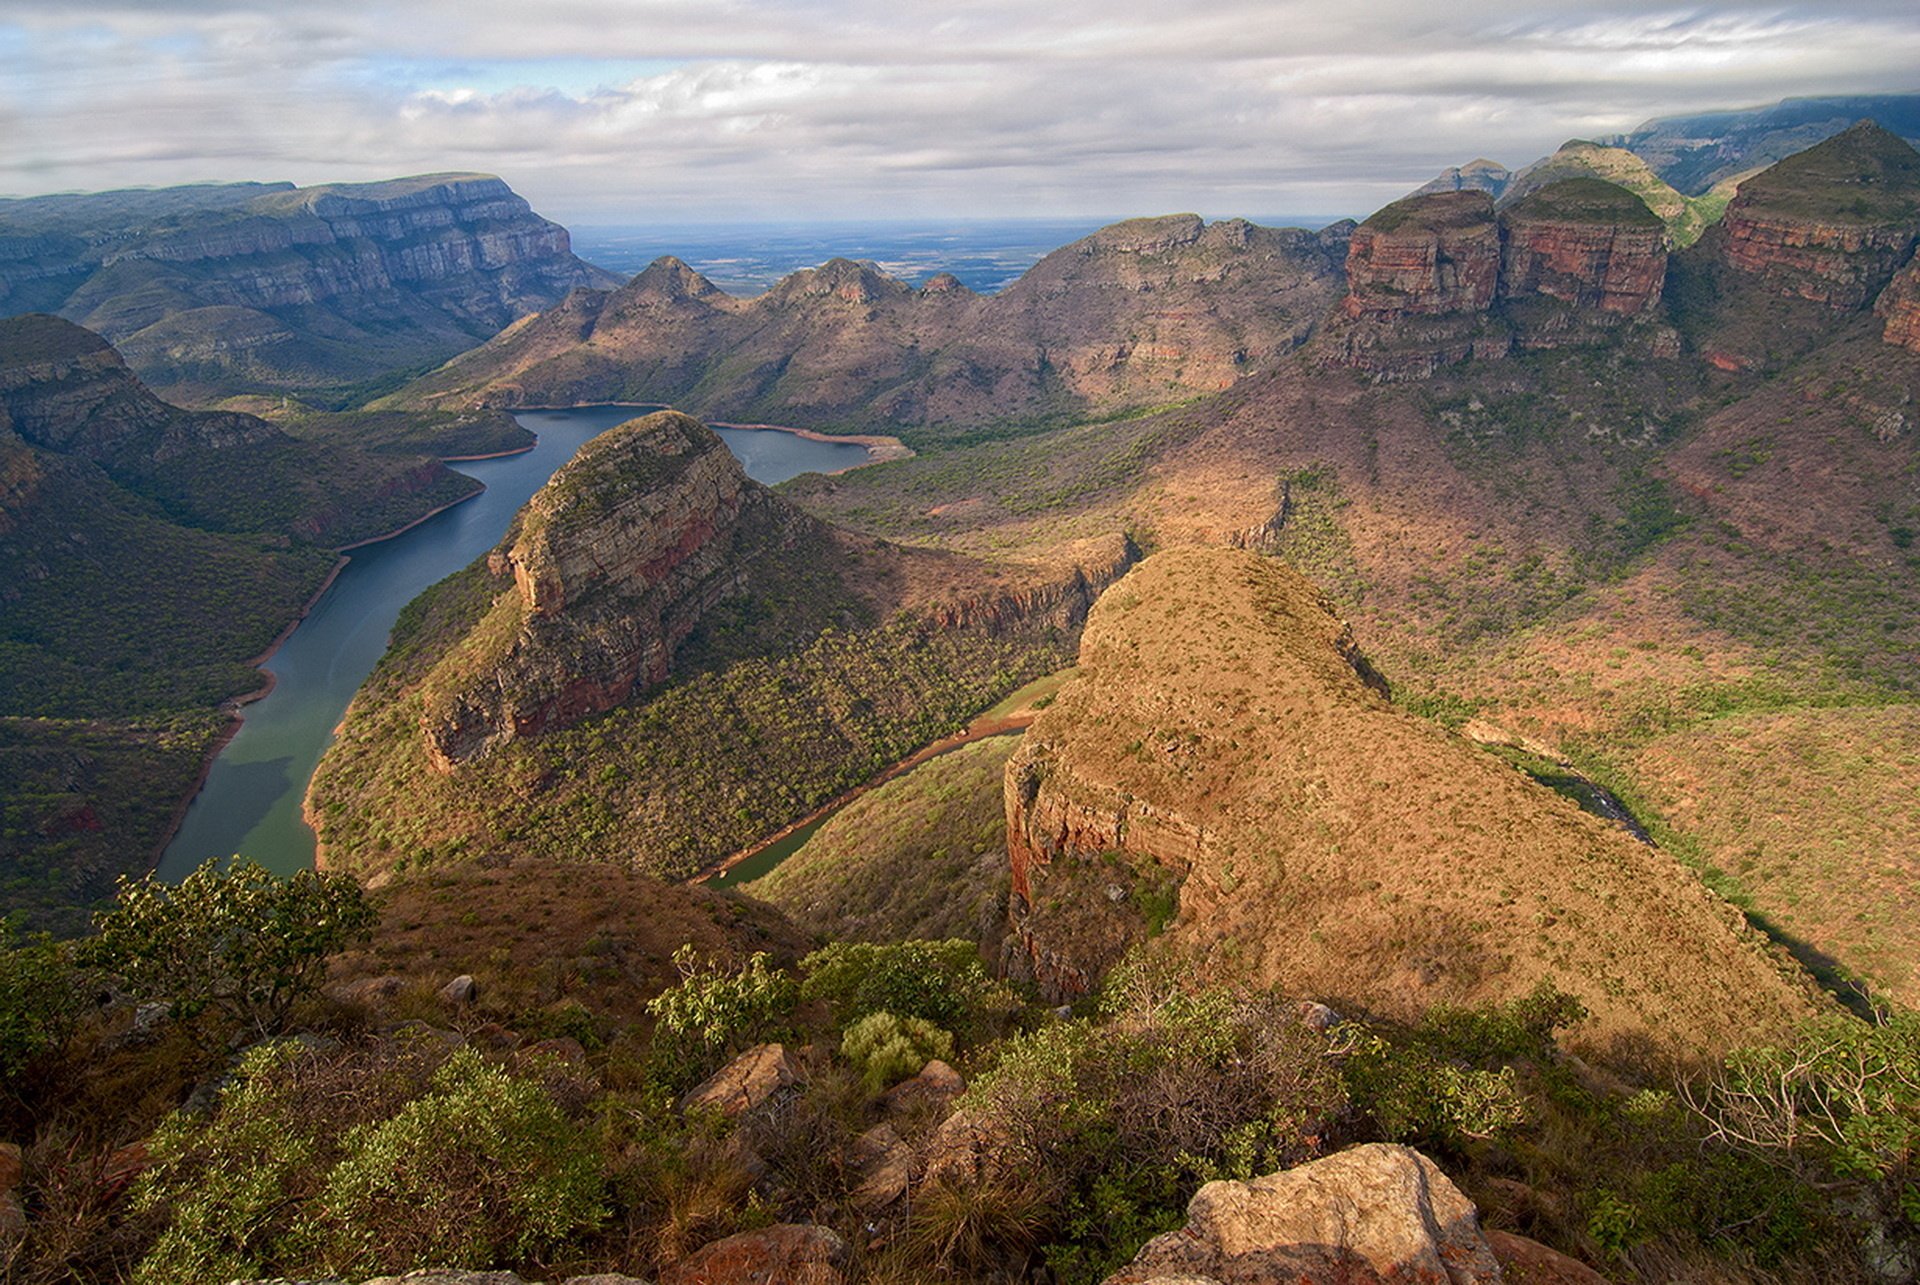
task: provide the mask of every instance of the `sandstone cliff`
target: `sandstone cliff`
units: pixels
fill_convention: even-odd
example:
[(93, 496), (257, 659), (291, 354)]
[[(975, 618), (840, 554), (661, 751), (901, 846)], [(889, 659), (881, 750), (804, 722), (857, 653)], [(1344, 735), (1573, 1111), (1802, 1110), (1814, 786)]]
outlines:
[(1577, 1037), (1593, 1048), (1633, 1040), (1676, 1053), (1720, 1049), (1778, 1028), (1814, 1009), (1803, 979), (1781, 965), (1738, 915), (1671, 858), (1586, 813), (1481, 751), (1389, 705), (1346, 631), (1309, 584), (1284, 566), (1246, 551), (1192, 549), (1155, 554), (1114, 586), (1092, 610), (1083, 638), (1080, 675), (1032, 725), (1005, 774), (1016, 958), (1053, 996), (1082, 993), (1130, 946), (1165, 928), (1158, 943), (1208, 975), (1253, 977), (1357, 1011), (1407, 1017), (1433, 1004), (1516, 998), (1546, 978), (1579, 996), (1593, 1014)]
[(300, 189), (247, 185), (13, 202), (0, 211), (0, 309), (58, 311), (114, 340), (144, 377), (163, 384), (213, 387), (304, 387), (364, 379), (395, 366), (444, 358), (486, 338), (519, 316), (553, 304), (575, 287), (610, 284), (612, 278), (571, 255), (566, 230), (539, 217), (504, 182), (487, 175), (449, 174), (368, 184), (339, 184)]
[(675, 412), (661, 412), (630, 421), (595, 438), (531, 500), (489, 562), (496, 580), (512, 579), (478, 627), (429, 674), (423, 729), (430, 759), (443, 772), (519, 737), (532, 736), (614, 707), (635, 692), (665, 680), (676, 649), (709, 609), (738, 587), (758, 542), (782, 539), (809, 521), (748, 479), (717, 435), (697, 421)]
[(1880, 127), (1864, 121), (1829, 140), (1786, 159), (1742, 185), (1726, 212), (1721, 252), (1731, 269), (1761, 279), (1771, 291), (1848, 311), (1865, 308), (1884, 287), (1920, 239), (1920, 153)]
[(1502, 248), (1501, 299), (1521, 347), (1555, 347), (1588, 340), (1628, 319), (1644, 317), (1659, 310), (1667, 271), (1666, 231), (1660, 218), (1629, 190), (1595, 178), (1574, 178), (1539, 187), (1501, 213)]
[(1883, 337), (1887, 343), (1906, 348), (1920, 355), (1920, 256), (1915, 256), (1876, 300), (1875, 310), (1885, 321)]
[(669, 401), (711, 417), (845, 427), (851, 424), (977, 425), (1012, 418), (1129, 408), (1222, 388), (1298, 346), (1336, 295), (1347, 224), (1316, 233), (1181, 215), (1120, 223), (1050, 254), (1004, 292), (983, 298), (943, 273), (916, 289), (864, 265), (841, 259), (794, 274), (755, 299), (733, 299), (674, 259), (663, 259), (616, 292), (582, 292), (409, 388), (394, 400), (413, 405), (527, 405), (614, 401)]

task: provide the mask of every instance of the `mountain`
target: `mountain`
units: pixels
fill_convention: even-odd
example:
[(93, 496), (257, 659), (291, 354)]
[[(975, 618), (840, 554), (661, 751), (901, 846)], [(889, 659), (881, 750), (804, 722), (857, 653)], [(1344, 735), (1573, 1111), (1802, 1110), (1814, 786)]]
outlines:
[(472, 493), (476, 484), (419, 455), (372, 453), (327, 436), (295, 437), (250, 414), (184, 411), (153, 395), (101, 337), (54, 316), (31, 315), (0, 320), (0, 559), (10, 570), (0, 594), (0, 785), (10, 804), (0, 834), (7, 906), (71, 926), (119, 873), (145, 866), (223, 723), (214, 706), (260, 687), (252, 663), (297, 616), (337, 561), (333, 546), (378, 535)]
[(1784, 1030), (1816, 1009), (1804, 977), (1673, 860), (1457, 737), (1394, 706), (1347, 628), (1299, 573), (1250, 551), (1181, 548), (1148, 557), (1094, 606), (1083, 635), (1079, 674), (1039, 716), (1005, 770), (1016, 962), (1056, 999), (1087, 993), (1130, 945), (1151, 939), (1202, 974), (1281, 984), (1345, 1010), (1411, 1019), (1433, 1006), (1517, 1000), (1546, 979), (1580, 998), (1591, 1017), (1575, 1038), (1593, 1048), (1657, 1047), (1673, 1055), (1723, 1050)]
[(1645, 159), (1659, 177), (1687, 195), (1700, 196), (1727, 178), (1762, 168), (1821, 142), (1866, 118), (1912, 142), (1920, 142), (1920, 94), (1785, 99), (1770, 106), (1652, 119), (1613, 142)]
[(1440, 192), (1473, 191), (1483, 192), (1497, 200), (1505, 191), (1514, 178), (1514, 172), (1496, 162), (1479, 157), (1463, 166), (1449, 168), (1409, 195), (1423, 195)]
[[(1053, 544), (1027, 561), (977, 558), (895, 545), (820, 522), (747, 477), (711, 430), (679, 412), (656, 412), (600, 434), (526, 505), (495, 552), (410, 606), (386, 659), (354, 700), (306, 800), (326, 865), (366, 876), (428, 861), (493, 852), (618, 861), (664, 876), (685, 877), (813, 810), (1067, 659), (1088, 603), (1137, 556), (1121, 530)], [(560, 765), (594, 762), (587, 774)]]
[(294, 187), (289, 184), (233, 184), (0, 201), (0, 315), (54, 311), (107, 337), (147, 381), (201, 399), (256, 389), (297, 390), (322, 395), (408, 368), (435, 363), (486, 339), (517, 317), (554, 304), (575, 287), (611, 285), (616, 279), (572, 256), (566, 230), (539, 217), (501, 179), (479, 174), (439, 174), (374, 183)]
[(1716, 222), (1733, 194), (1732, 183), (1724, 182), (1698, 197), (1686, 197), (1658, 177), (1641, 158), (1629, 150), (1573, 139), (1552, 155), (1522, 168), (1495, 197), (1502, 209), (1548, 185), (1566, 179), (1590, 178), (1602, 180), (1632, 192), (1666, 225), (1670, 245), (1680, 249), (1697, 241), (1706, 228)]
[(1336, 292), (1347, 224), (1317, 233), (1179, 215), (1120, 223), (1051, 253), (1002, 293), (982, 298), (944, 274), (914, 289), (865, 265), (840, 259), (794, 274), (752, 300), (733, 299), (674, 258), (660, 260), (618, 290), (581, 292), (401, 391), (389, 405), (452, 407), (667, 401), (708, 417), (841, 429), (877, 425), (944, 431), (1133, 409), (1224, 388), (1248, 371), (1265, 368), (1301, 342)]

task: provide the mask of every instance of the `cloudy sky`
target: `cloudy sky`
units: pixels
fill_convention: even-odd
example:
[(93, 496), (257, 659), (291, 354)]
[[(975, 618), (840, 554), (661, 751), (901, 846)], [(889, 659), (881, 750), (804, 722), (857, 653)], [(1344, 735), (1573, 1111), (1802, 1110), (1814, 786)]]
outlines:
[(498, 172), (549, 216), (572, 223), (831, 218), (1137, 214), (1189, 208), (1207, 214), (1363, 214), (1449, 165), (1481, 155), (1518, 166), (1568, 139), (1625, 131), (1651, 115), (1770, 102), (1788, 95), (1920, 90), (1920, 2), (1845, 0), (1799, 6), (1521, 3), (1504, 0), (1203, 0), (1192, 17), (1172, 0), (386, 0), (0, 0), (0, 192), (9, 195), (208, 180), (289, 179), (302, 184), (454, 169)]

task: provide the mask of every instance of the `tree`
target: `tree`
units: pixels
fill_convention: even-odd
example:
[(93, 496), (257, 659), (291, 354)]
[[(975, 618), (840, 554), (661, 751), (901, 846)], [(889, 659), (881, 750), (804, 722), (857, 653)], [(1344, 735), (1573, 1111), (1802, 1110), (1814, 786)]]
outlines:
[(293, 1005), (318, 987), (328, 955), (369, 937), (376, 915), (351, 877), (305, 870), (284, 879), (249, 861), (239, 860), (223, 873), (211, 859), (172, 887), (149, 875), (120, 879), (116, 907), (95, 916), (97, 935), (89, 944), (89, 959), (119, 976), (136, 998), (168, 1002), (179, 1017), (190, 1018), (210, 1008), (262, 1036), (284, 1031)]

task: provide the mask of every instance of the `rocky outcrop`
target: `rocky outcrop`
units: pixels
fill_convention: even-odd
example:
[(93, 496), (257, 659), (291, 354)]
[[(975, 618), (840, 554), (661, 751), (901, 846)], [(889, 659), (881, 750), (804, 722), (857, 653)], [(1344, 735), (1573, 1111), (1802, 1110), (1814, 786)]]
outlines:
[(293, 386), (363, 377), (404, 361), (444, 358), (493, 334), (521, 315), (550, 306), (576, 287), (613, 285), (613, 278), (572, 256), (566, 230), (539, 217), (503, 181), (488, 175), (444, 174), (378, 183), (329, 185), (303, 189), (248, 187), (177, 201), (171, 189), (105, 198), (16, 202), (5, 212), (18, 233), (0, 240), (0, 308), (55, 310), (108, 336), (146, 378), (163, 382)]
[[(481, 1271), (452, 1268), (432, 1268), (410, 1271), (397, 1276), (382, 1276), (363, 1281), (358, 1285), (543, 1285), (538, 1281), (526, 1281), (516, 1273), (507, 1271)], [(553, 1285), (650, 1285), (645, 1279), (616, 1273), (595, 1273), (558, 1279)], [(341, 1278), (303, 1279), (275, 1278), (250, 1282), (235, 1282), (234, 1285), (355, 1285)]]
[(1483, 158), (1478, 158), (1462, 166), (1448, 168), (1410, 195), (1416, 196), (1438, 193), (1465, 191), (1483, 192), (1498, 201), (1514, 178), (1514, 172), (1496, 162)]
[(196, 449), (219, 449), (253, 444), (281, 437), (272, 426), (254, 416), (222, 412), (189, 413), (160, 400), (136, 377), (110, 343), (84, 328), (42, 313), (0, 320), (0, 410), (24, 440), (49, 450), (102, 463), (164, 462)]
[(1818, 303), (1838, 311), (1858, 311), (1872, 302), (1910, 255), (1920, 234), (1920, 155), (1899, 138), (1865, 120), (1829, 140), (1786, 159), (1742, 185), (1726, 212), (1719, 250), (1730, 269), (1763, 282), (1773, 293)]
[(1107, 1278), (1103, 1285), (1188, 1285), (1202, 1280), (1224, 1285), (1495, 1285), (1503, 1280), (1501, 1268), (1479, 1227), (1476, 1207), (1429, 1159), (1407, 1147), (1370, 1143), (1293, 1169), (1249, 1181), (1218, 1181), (1205, 1184), (1189, 1203), (1186, 1227), (1149, 1240), (1130, 1265)]
[(850, 1246), (831, 1230), (814, 1224), (778, 1224), (732, 1236), (708, 1245), (662, 1272), (659, 1285), (842, 1285), (851, 1256)]
[(737, 1117), (766, 1103), (798, 1081), (798, 1075), (781, 1044), (763, 1044), (747, 1050), (686, 1094), (681, 1103), (683, 1109), (716, 1111), (727, 1118)]
[(1083, 633), (1079, 674), (1034, 721), (1006, 768), (1004, 791), (1011, 876), (1009, 965), (1057, 1000), (1088, 992), (1129, 948), (1144, 941), (1183, 960), (1198, 974), (1281, 982), (1341, 1010), (1413, 1017), (1435, 1003), (1470, 1004), (1519, 998), (1547, 979), (1577, 996), (1593, 1015), (1576, 1036), (1602, 1052), (1618, 1039), (1685, 1053), (1742, 1043), (1804, 1017), (1816, 1006), (1804, 976), (1781, 964), (1739, 916), (1668, 856), (1611, 827), (1451, 734), (1392, 707), (1347, 629), (1308, 582), (1274, 560), (1231, 549), (1174, 549), (1147, 558), (1096, 603)]
[(1073, 565), (1021, 588), (936, 603), (928, 607), (928, 618), (940, 629), (978, 629), (994, 634), (1046, 625), (1065, 630), (1077, 627), (1101, 592), (1139, 559), (1139, 548), (1121, 532), (1088, 540), (1071, 550)]
[(672, 260), (663, 260), (618, 291), (583, 293), (410, 387), (399, 402), (434, 405), (531, 405), (610, 401), (667, 401), (715, 418), (845, 427), (865, 423), (967, 424), (1163, 403), (1178, 396), (1220, 390), (1299, 346), (1336, 296), (1349, 223), (1314, 232), (1176, 215), (1115, 224), (1047, 256), (998, 295), (979, 296), (945, 273), (915, 289), (867, 265), (839, 259), (794, 274), (754, 299), (732, 299)]
[(1875, 311), (1884, 321), (1883, 337), (1886, 342), (1920, 354), (1920, 256), (1915, 256), (1876, 300)]
[(663, 411), (627, 422), (593, 439), (530, 500), (488, 562), (494, 577), (512, 582), (474, 632), (439, 664), (427, 680), (424, 732), (430, 760), (443, 772), (515, 738), (533, 736), (613, 707), (668, 676), (676, 647), (710, 609), (740, 587), (744, 561), (767, 543), (777, 544), (810, 521), (749, 479), (715, 433), (686, 415)]
[(1570, 179), (1543, 187), (1502, 213), (1502, 297), (1510, 300), (1540, 295), (1580, 309), (1627, 316), (1645, 314), (1659, 305), (1667, 264), (1663, 223), (1640, 199), (1618, 186), (1596, 179)]
[(1346, 263), (1348, 291), (1322, 345), (1335, 364), (1351, 366), (1382, 380), (1418, 379), (1471, 357), (1492, 358), (1504, 355), (1512, 342), (1503, 325), (1489, 315), (1497, 293), (1501, 263), (1500, 239), (1492, 199), (1483, 191), (1462, 190), (1409, 197), (1385, 207), (1359, 226), (1351, 238)]

